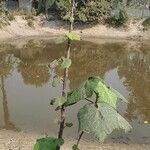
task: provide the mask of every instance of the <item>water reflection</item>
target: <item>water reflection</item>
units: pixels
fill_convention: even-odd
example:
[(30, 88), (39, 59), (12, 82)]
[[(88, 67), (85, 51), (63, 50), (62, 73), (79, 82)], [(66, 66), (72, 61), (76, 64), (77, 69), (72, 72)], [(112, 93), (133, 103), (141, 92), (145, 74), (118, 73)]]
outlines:
[(7, 92), (5, 88), (5, 77), (6, 79), (9, 74), (10, 74), (11, 68), (12, 70), (13, 65), (11, 61), (11, 56), (8, 56), (4, 54), (1, 54), (0, 57), (0, 76), (1, 82), (0, 82), (2, 97), (1, 97), (3, 101), (3, 108), (4, 120), (4, 124), (3, 128), (8, 130), (12, 130), (17, 131), (17, 129), (12, 121), (11, 121), (9, 112), (8, 105)]
[[(126, 139), (132, 139), (133, 144), (134, 143), (141, 141), (141, 143), (147, 143), (141, 138), (150, 139), (150, 96), (150, 50), (149, 52), (150, 45), (141, 43), (133, 43), (127, 42), (117, 43), (107, 43), (106, 41), (102, 44), (96, 44), (89, 42), (82, 41), (80, 42), (73, 43), (71, 56), (72, 58), (72, 66), (69, 71), (69, 87), (74, 88), (80, 85), (81, 82), (85, 80), (90, 76), (95, 75), (99, 75), (104, 79), (108, 78), (108, 84), (110, 84), (122, 93), (128, 99), (129, 103), (121, 105), (120, 109), (125, 117), (128, 119), (133, 126), (134, 130), (131, 134), (127, 135)], [(49, 98), (52, 98), (58, 95), (58, 94), (61, 89), (61, 85), (57, 88), (52, 88), (50, 84), (51, 75), (47, 66), (51, 62), (55, 59), (63, 55), (64, 55), (65, 45), (55, 45), (52, 41), (44, 40), (30, 40), (22, 43), (17, 44), (1, 46), (0, 47), (0, 73), (3, 87), (3, 94), (4, 100), (3, 104), (5, 109), (4, 112), (4, 116), (5, 124), (12, 126), (8, 128), (14, 130), (16, 129), (14, 125), (10, 123), (7, 101), (7, 95), (9, 95), (9, 99), (16, 105), (9, 104), (10, 114), (14, 119), (16, 125), (21, 129), (30, 129), (37, 132), (42, 132), (44, 127), (44, 132), (54, 131), (58, 132), (53, 122), (55, 119), (55, 113), (49, 107)], [(68, 117), (69, 121), (75, 122), (73, 128), (65, 133), (69, 136), (73, 136), (76, 131), (77, 123), (75, 115), (82, 104), (78, 104), (76, 108), (74, 106), (73, 110), (67, 110), (69, 113)], [(14, 108), (17, 109), (15, 113), (11, 110)], [(10, 87), (6, 92), (6, 86)], [(17, 63), (13, 61), (17, 59)], [(12, 88), (16, 85), (16, 89)], [(0, 126), (2, 123), (0, 119)], [(11, 73), (12, 75), (6, 76)], [(2, 49), (6, 49), (3, 52)], [(60, 76), (61, 72), (59, 72)]]
[(131, 120), (137, 119), (143, 121), (142, 122), (146, 121), (150, 123), (150, 79), (150, 52), (148, 51), (141, 51), (137, 49), (138, 50), (134, 50), (127, 52), (127, 53), (123, 58), (120, 64), (119, 69), (119, 74), (121, 78), (124, 78), (124, 84), (129, 91), (131, 91), (129, 98), (129, 102), (126, 114), (125, 114), (128, 119)]
[(30, 64), (26, 64), (20, 63), (18, 67), (18, 70), (21, 74), (25, 84), (28, 84), (35, 85), (36, 87), (41, 86), (42, 86), (48, 82), (50, 77), (49, 70), (47, 66), (34, 65)]

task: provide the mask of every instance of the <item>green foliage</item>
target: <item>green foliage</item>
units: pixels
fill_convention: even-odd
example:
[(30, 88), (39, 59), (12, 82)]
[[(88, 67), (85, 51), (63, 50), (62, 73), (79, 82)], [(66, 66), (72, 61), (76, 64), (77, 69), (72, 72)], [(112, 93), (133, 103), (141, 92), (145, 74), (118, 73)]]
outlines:
[(116, 110), (109, 106), (108, 104), (104, 103), (98, 103), (98, 108), (94, 107), (96, 106), (92, 104), (88, 104), (81, 108), (78, 114), (79, 126), (79, 131), (83, 131), (90, 134), (94, 136), (98, 141), (103, 142), (108, 135), (112, 133), (112, 131), (121, 129), (125, 131), (126, 132), (130, 131), (132, 127), (129, 124), (123, 117), (118, 114)]
[(46, 138), (39, 139), (37, 140), (35, 145), (34, 146), (34, 150), (56, 150), (58, 145), (59, 146), (60, 146), (64, 144), (64, 140), (62, 139), (58, 139), (50, 137), (46, 137)]
[(51, 104), (50, 102), (51, 105), (61, 106), (65, 103), (65, 99), (62, 95), (61, 97), (53, 98), (55, 99), (51, 100)]
[(81, 150), (77, 147), (79, 146), (75, 144), (75, 145), (72, 146), (72, 150)]
[(92, 97), (93, 93), (93, 91), (92, 90), (88, 88), (87, 83), (88, 82), (84, 82), (80, 87), (76, 89), (69, 92), (68, 91), (67, 98), (67, 102), (65, 102), (65, 105), (66, 107), (74, 104), (80, 101), (80, 100), (84, 100), (84, 99)]
[[(125, 98), (118, 92), (110, 87), (106, 86), (105, 82), (99, 76), (94, 76), (89, 78), (78, 88), (67, 93), (66, 84), (66, 80), (63, 80), (63, 87), (62, 96), (57, 98), (53, 99), (50, 104), (58, 106), (61, 110), (61, 121), (59, 122), (60, 126), (58, 137), (62, 137), (63, 131), (65, 127), (72, 127), (73, 123), (65, 123), (65, 108), (78, 102), (85, 99), (85, 100), (90, 101), (90, 104), (86, 104), (84, 107), (79, 110), (78, 114), (79, 126), (79, 130), (82, 134), (79, 137), (77, 144), (72, 146), (72, 150), (79, 150), (78, 145), (82, 136), (84, 132), (88, 133), (94, 136), (98, 141), (103, 142), (107, 136), (113, 132), (114, 130), (118, 130), (122, 129), (126, 132), (130, 131), (132, 127), (130, 125), (122, 116), (118, 114), (116, 109), (117, 107), (117, 100), (121, 99), (127, 102)], [(98, 0), (93, 1), (91, 0), (83, 0), (81, 1), (77, 0), (73, 1), (69, 0), (64, 1), (62, 0), (57, 0), (57, 5), (60, 11), (61, 17), (70, 21), (71, 25), (70, 28), (73, 24), (74, 16), (72, 16), (73, 12), (72, 4), (77, 1), (76, 5), (75, 18), (77, 21), (88, 22), (93, 21), (97, 21), (110, 13), (111, 5), (110, 0), (102, 0), (104, 1)], [(61, 146), (64, 142), (62, 139), (48, 138), (39, 139), (35, 145), (34, 150), (59, 150)], [(71, 64), (70, 55), (65, 56), (67, 57), (62, 57), (59, 59), (52, 62), (49, 67), (53, 69), (56, 67), (60, 67), (61, 69), (65, 69), (67, 72)], [(68, 39), (68, 45), (67, 54), (70, 54), (71, 43), (71, 41), (76, 40), (80, 40), (80, 36), (76, 34), (72, 33), (68, 33), (56, 39), (56, 43), (59, 44), (64, 42)], [(60, 83), (61, 79), (57, 76), (55, 76), (52, 85), (55, 87)], [(124, 14), (121, 12), (119, 12), (119, 18), (124, 18)], [(89, 98), (93, 98), (94, 93), (96, 97), (95, 101), (89, 100)], [(52, 0), (52, 4), (49, 5), (45, 7), (46, 10), (55, 2)], [(63, 78), (65, 79), (67, 78), (66, 71)], [(67, 100), (65, 99), (67, 94)], [(46, 3), (46, 1), (42, 0)], [(116, 16), (116, 20), (118, 19)]]
[(125, 25), (125, 24), (128, 20), (128, 16), (125, 10), (126, 9), (120, 8), (115, 11), (114, 12), (112, 16), (108, 19), (108, 24), (113, 27), (116, 28), (120, 27), (124, 25)]
[(62, 57), (60, 61), (60, 65), (61, 69), (65, 69), (70, 67), (71, 65), (71, 59), (63, 57)]
[(50, 68), (54, 68), (59, 67), (60, 69), (64, 69), (69, 68), (72, 62), (71, 63), (71, 59), (63, 57), (59, 58), (61, 59), (55, 60), (50, 64)]
[(78, 89), (72, 90), (72, 91), (68, 93), (67, 99), (67, 103), (66, 101), (65, 106), (73, 105), (81, 100), (92, 97), (94, 93), (97, 95), (98, 95), (98, 102), (104, 102), (108, 104), (112, 107), (116, 108), (117, 107), (117, 103), (118, 99), (120, 99), (126, 102), (128, 101), (118, 92), (114, 89), (106, 86), (105, 82), (99, 77), (97, 76), (93, 76), (95, 77), (91, 77), (82, 84)]
[(144, 30), (149, 30), (150, 28), (150, 18), (147, 18), (142, 24), (144, 28)]
[(62, 80), (59, 76), (55, 75), (57, 76), (54, 76), (52, 84), (53, 87), (57, 87), (61, 82)]
[[(86, 22), (96, 22), (102, 20), (106, 18), (110, 15), (112, 8), (112, 0), (80, 0), (75, 0), (76, 4), (75, 15), (74, 14), (75, 21)], [(58, 0), (57, 1), (57, 10), (58, 8), (60, 18), (64, 19), (65, 20), (69, 20), (69, 8), (67, 4), (66, 6), (66, 1)]]
[(56, 37), (55, 43), (58, 44), (64, 43), (65, 41), (69, 39), (69, 40), (74, 41), (80, 41), (81, 39), (80, 35), (73, 33), (67, 33), (67, 34), (60, 36), (57, 38)]
[(67, 36), (69, 40), (74, 41), (80, 41), (81, 40), (79, 35), (74, 33), (67, 33), (66, 36)]
[(2, 28), (2, 27), (10, 24), (10, 22), (8, 22), (14, 20), (14, 17), (12, 13), (9, 13), (9, 12), (6, 7), (6, 5), (4, 1), (0, 1), (0, 28)]

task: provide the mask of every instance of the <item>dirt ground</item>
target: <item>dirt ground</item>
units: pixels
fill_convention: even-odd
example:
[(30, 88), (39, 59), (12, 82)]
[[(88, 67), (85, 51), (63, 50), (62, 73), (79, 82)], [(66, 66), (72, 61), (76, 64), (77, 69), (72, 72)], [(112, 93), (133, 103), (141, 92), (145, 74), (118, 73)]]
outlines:
[[(44, 17), (43, 16), (37, 17), (36, 16), (34, 22), (34, 26), (33, 28), (28, 26), (27, 24), (27, 20), (23, 19), (23, 16), (16, 16), (14, 21), (12, 21), (10, 25), (0, 29), (0, 40), (4, 40), (8, 38), (24, 37), (35, 36), (55, 36), (60, 35), (66, 33), (68, 28), (66, 24), (66, 23), (58, 21), (46, 21)], [(108, 27), (107, 26), (98, 24), (94, 26), (87, 25), (85, 26), (79, 26), (81, 25), (76, 26), (74, 33), (75, 32), (79, 34), (83, 37), (99, 37), (108, 38), (108, 37), (113, 39), (116, 38), (121, 39), (119, 38), (130, 39), (128, 38), (137, 39), (150, 39), (150, 31), (144, 32), (142, 30), (141, 21), (138, 22), (133, 24), (134, 23), (130, 23), (128, 27), (129, 28), (123, 29), (124, 28), (118, 29), (116, 29)]]
[[(16, 132), (4, 130), (0, 130), (0, 150), (33, 150), (33, 146), (37, 138), (44, 137), (44, 136), (31, 133), (20, 132)], [(150, 150), (150, 145), (133, 145), (115, 144), (100, 144), (93, 142), (81, 141), (80, 145), (80, 149), (83, 150)], [(64, 145), (61, 150), (71, 150), (72, 145), (74, 145), (76, 141), (74, 140), (68, 140), (67, 138), (66, 142), (67, 141)]]

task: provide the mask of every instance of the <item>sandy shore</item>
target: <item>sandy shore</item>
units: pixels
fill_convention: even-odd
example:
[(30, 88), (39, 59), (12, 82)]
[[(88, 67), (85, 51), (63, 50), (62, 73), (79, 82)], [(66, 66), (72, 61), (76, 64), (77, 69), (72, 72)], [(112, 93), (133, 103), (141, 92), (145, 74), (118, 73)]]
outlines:
[[(67, 32), (67, 25), (62, 22), (58, 21), (45, 21), (45, 19), (41, 17), (39, 17), (35, 18), (34, 23), (34, 28), (29, 27), (26, 20), (24, 20), (22, 16), (16, 16), (14, 21), (12, 21), (10, 25), (0, 29), (0, 40), (1, 40), (25, 37), (34, 36), (55, 36), (63, 34)], [(126, 39), (150, 39), (150, 31), (144, 32), (142, 31), (141, 22), (137, 22), (137, 23), (129, 25), (128, 29), (119, 29), (109, 28), (103, 25), (87, 26), (81, 28), (81, 27), (76, 28), (75, 31), (75, 32), (79, 34), (83, 37), (91, 37), (89, 38), (95, 37), (99, 37), (117, 39), (121, 39), (119, 38)]]
[[(0, 130), (0, 150), (32, 150), (33, 148), (33, 146), (37, 138), (44, 137), (41, 135), (34, 134), (32, 133), (16, 132), (4, 130)], [(82, 150), (150, 150), (150, 145), (133, 145), (115, 144), (100, 144), (92, 142), (81, 141), (80, 148)], [(74, 140), (66, 140), (66, 143), (63, 145), (62, 150), (71, 150), (72, 145), (75, 144), (76, 141)]]

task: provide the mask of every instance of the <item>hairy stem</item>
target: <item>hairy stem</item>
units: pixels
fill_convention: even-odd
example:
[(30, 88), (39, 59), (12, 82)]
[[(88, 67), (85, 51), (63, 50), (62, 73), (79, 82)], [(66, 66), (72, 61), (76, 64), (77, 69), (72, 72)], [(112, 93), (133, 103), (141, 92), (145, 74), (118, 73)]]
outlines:
[[(60, 117), (61, 121), (58, 133), (58, 138), (62, 138), (63, 136), (63, 134), (65, 126), (65, 108), (62, 104), (60, 112)], [(68, 68), (67, 68), (64, 70), (63, 83), (62, 95), (67, 101), (67, 86), (68, 72)], [(71, 45), (71, 41), (72, 40), (68, 39), (67, 49), (66, 51), (66, 55), (65, 57), (69, 59), (70, 57)], [(72, 0), (71, 3), (70, 14), (70, 18), (73, 18), (74, 14), (74, 0)], [(69, 29), (69, 33), (71, 33), (73, 29), (73, 20), (71, 20), (70, 23)], [(58, 145), (57, 150), (60, 150), (60, 148)]]

